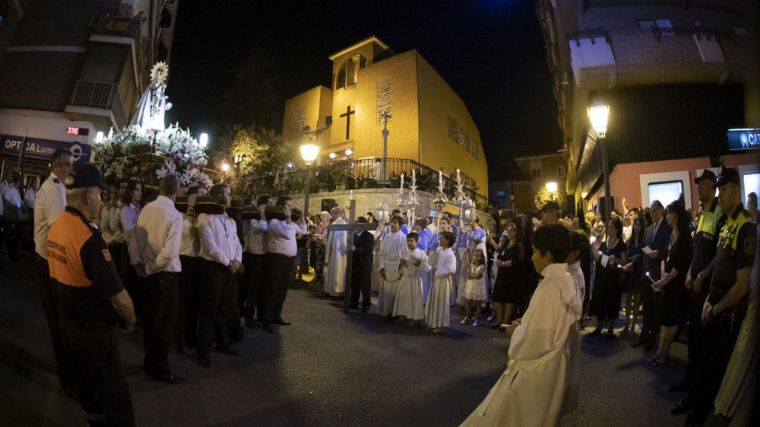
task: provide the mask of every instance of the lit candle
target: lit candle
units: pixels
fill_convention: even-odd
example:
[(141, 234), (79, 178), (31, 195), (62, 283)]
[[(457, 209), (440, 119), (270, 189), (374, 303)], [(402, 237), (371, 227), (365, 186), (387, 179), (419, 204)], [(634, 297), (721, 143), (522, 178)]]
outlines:
[(439, 192), (442, 192), (443, 190), (443, 179), (442, 172), (443, 171), (439, 170)]
[(459, 183), (461, 182), (460, 173), (460, 169), (456, 169), (457, 177), (457, 182)]

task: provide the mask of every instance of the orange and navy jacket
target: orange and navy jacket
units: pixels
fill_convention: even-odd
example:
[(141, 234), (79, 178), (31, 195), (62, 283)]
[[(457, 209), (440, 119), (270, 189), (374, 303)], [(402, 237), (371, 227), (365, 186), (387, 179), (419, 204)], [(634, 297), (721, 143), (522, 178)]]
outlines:
[(48, 242), (46, 253), (48, 260), (51, 279), (56, 282), (56, 291), (58, 295), (58, 311), (62, 318), (86, 329), (112, 328), (117, 322), (118, 317), (109, 299), (124, 289), (108, 248), (97, 227), (89, 223), (80, 211), (67, 205), (64, 212), (51, 226), (48, 232)]

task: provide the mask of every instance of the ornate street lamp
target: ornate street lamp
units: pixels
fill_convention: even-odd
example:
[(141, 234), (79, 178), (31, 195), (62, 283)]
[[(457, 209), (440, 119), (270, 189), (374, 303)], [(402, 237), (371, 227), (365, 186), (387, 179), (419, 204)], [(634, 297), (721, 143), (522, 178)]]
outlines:
[(610, 109), (609, 105), (605, 104), (601, 100), (597, 99), (587, 108), (587, 112), (591, 125), (598, 137), (597, 141), (601, 146), (602, 165), (605, 194), (605, 203), (603, 216), (607, 221), (613, 207), (610, 192), (609, 169), (608, 165), (609, 161), (606, 141), (606, 134), (608, 126), (609, 111)]
[(558, 190), (558, 186), (557, 182), (551, 181), (546, 183), (546, 190), (550, 193), (551, 199), (552, 200), (556, 199), (555, 198), (555, 194)]

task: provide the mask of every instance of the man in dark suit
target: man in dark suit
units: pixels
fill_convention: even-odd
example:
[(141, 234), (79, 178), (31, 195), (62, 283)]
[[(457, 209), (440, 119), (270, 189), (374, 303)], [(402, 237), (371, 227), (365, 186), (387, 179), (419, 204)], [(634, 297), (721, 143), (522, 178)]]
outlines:
[[(359, 295), (361, 291), (362, 299), (362, 312), (366, 313), (371, 306), (371, 279), (373, 259), (374, 237), (369, 231), (364, 230), (354, 233), (353, 242), (351, 248), (353, 253), (351, 283), (350, 286), (350, 304), (349, 308), (358, 309)], [(367, 224), (367, 219), (360, 216), (355, 223), (360, 224)]]
[[(665, 259), (668, 241), (672, 230), (664, 218), (664, 207), (658, 199), (651, 203), (650, 210), (653, 223), (646, 228), (644, 238), (644, 245), (652, 251), (644, 254), (643, 267), (644, 274), (648, 272), (651, 278), (655, 281), (659, 280), (661, 262)], [(630, 346), (635, 347), (644, 345), (647, 351), (651, 349), (656, 341), (660, 326), (658, 308), (661, 295), (653, 290), (651, 286), (646, 286), (642, 296), (642, 302), (644, 306), (644, 319), (639, 340)], [(641, 278), (647, 284), (652, 283), (646, 278)]]

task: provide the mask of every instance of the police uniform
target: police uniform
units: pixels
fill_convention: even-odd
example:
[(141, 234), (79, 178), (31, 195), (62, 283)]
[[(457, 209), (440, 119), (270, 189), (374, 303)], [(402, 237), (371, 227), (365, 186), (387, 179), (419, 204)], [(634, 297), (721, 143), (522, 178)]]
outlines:
[[(121, 367), (118, 343), (114, 328), (119, 319), (110, 299), (124, 290), (110, 253), (96, 226), (90, 223), (81, 212), (68, 205), (62, 215), (51, 225), (47, 237), (46, 255), (48, 260), (51, 281), (55, 284), (58, 298), (57, 304), (62, 345), (73, 370), (74, 380), (80, 402), (91, 425), (135, 425), (130, 392)], [(74, 187), (99, 186), (100, 178), (93, 179), (91, 174), (98, 171), (91, 165), (85, 165), (78, 174), (88, 178), (75, 177)]]
[[(716, 315), (704, 328), (704, 337), (700, 351), (696, 382), (693, 387), (694, 409), (686, 421), (691, 424), (700, 424), (704, 422), (712, 408), (713, 401), (718, 391), (736, 341), (746, 307), (746, 296), (742, 302)], [(747, 212), (740, 203), (734, 211), (725, 213), (725, 224), (720, 230), (712, 275), (707, 300), (713, 306), (719, 303), (727, 294), (737, 280), (737, 271), (752, 266), (756, 247), (755, 226)], [(718, 181), (719, 185), (723, 182), (739, 183), (738, 174), (735, 170), (726, 168)]]

